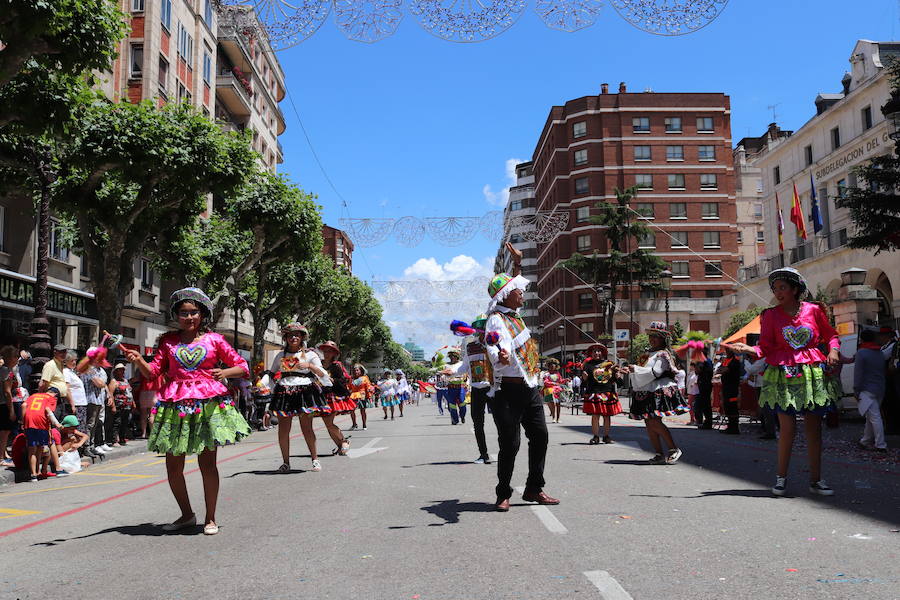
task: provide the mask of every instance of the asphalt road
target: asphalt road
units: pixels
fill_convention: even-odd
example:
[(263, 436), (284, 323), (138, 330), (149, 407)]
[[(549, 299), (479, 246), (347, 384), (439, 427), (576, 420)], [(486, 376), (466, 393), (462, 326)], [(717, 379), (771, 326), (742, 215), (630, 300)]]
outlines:
[[(537, 508), (514, 497), (512, 509), (504, 514), (492, 512), (495, 467), (471, 464), (477, 453), (469, 423), (455, 427), (425, 403), (392, 422), (382, 420), (373, 409), (368, 431), (354, 432), (352, 457), (323, 457), (323, 472), (311, 472), (299, 428), (295, 426), (293, 474), (274, 474), (280, 460), (273, 430), (220, 450), (219, 536), (162, 533), (158, 525), (177, 517), (160, 457), (146, 453), (107, 462), (65, 479), (0, 487), (0, 598), (173, 599), (203, 598), (410, 599), (543, 599), (900, 598), (900, 469), (895, 454), (885, 460), (847, 450), (848, 433), (829, 432), (825, 476), (838, 493), (834, 498), (811, 497), (806, 490), (805, 457), (797, 455), (788, 483), (791, 497), (771, 498), (775, 445), (748, 434), (737, 438), (672, 424), (685, 455), (677, 466), (651, 466), (643, 425), (615, 418), (614, 445), (587, 446), (589, 417), (564, 415), (562, 424), (551, 424), (545, 491), (563, 500), (559, 506)], [(197, 471), (187, 477), (196, 513), (202, 518), (202, 492)], [(523, 485), (526, 467), (524, 442), (513, 485)], [(488, 421), (489, 447), (497, 453), (493, 424)], [(331, 450), (331, 440), (320, 430), (320, 450)]]

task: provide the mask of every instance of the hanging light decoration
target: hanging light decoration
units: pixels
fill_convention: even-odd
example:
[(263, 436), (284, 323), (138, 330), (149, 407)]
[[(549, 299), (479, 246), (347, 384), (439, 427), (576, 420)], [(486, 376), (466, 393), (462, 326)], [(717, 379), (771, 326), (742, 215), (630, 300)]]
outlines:
[(267, 38), (273, 50), (278, 51), (292, 47), (302, 42), (315, 33), (326, 19), (331, 9), (331, 0), (250, 0), (215, 0), (221, 20), (232, 23), (240, 32), (249, 37), (256, 35)]
[(610, 0), (613, 7), (624, 19), (637, 28), (657, 35), (672, 36), (689, 34), (704, 27), (713, 21), (727, 5), (728, 0)]
[(550, 28), (568, 32), (573, 32), (593, 25), (602, 7), (602, 2), (598, 0), (536, 0), (534, 10), (545, 24)]
[(445, 40), (456, 42), (478, 42), (493, 38), (506, 30), (516, 22), (525, 9), (525, 0), (412, 0), (410, 10), (416, 17), (423, 28), (430, 33)]
[(369, 43), (377, 42), (394, 34), (403, 16), (402, 8), (402, 0), (334, 0), (335, 21), (340, 31), (351, 40)]

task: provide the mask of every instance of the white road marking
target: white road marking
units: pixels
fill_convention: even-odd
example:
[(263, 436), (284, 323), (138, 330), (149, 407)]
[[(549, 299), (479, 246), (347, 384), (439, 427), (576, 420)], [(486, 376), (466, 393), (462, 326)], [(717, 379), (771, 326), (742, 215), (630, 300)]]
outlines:
[(606, 571), (599, 570), (597, 571), (590, 571), (582, 573), (598, 588), (602, 600), (633, 600), (632, 596), (626, 592), (616, 580)]
[(386, 449), (386, 447), (374, 447), (375, 444), (382, 440), (382, 437), (371, 438), (365, 445), (357, 449), (352, 448), (347, 451), (347, 456), (351, 458), (357, 458), (369, 455)]
[[(546, 505), (534, 505), (530, 507), (532, 511), (538, 518), (549, 532), (559, 534), (567, 534), (568, 530), (555, 516)], [(524, 487), (517, 487), (516, 490), (520, 494), (524, 492)]]

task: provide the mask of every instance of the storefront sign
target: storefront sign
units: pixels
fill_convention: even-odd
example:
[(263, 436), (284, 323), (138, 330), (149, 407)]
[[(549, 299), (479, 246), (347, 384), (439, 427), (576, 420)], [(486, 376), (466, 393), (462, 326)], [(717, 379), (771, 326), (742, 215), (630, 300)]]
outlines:
[(884, 147), (889, 147), (891, 142), (887, 132), (879, 136), (877, 135), (861, 142), (850, 149), (815, 172), (815, 178), (817, 181), (827, 176), (836, 170), (855, 162), (867, 155)]
[(841, 336), (852, 335), (854, 332), (854, 322), (845, 322), (843, 323), (838, 323), (836, 329), (837, 333)]
[[(67, 315), (93, 319), (97, 319), (97, 311), (95, 299), (56, 289), (49, 287), (48, 292), (48, 310)], [(30, 308), (34, 307), (34, 283), (9, 276), (5, 274), (0, 274), (0, 300)]]

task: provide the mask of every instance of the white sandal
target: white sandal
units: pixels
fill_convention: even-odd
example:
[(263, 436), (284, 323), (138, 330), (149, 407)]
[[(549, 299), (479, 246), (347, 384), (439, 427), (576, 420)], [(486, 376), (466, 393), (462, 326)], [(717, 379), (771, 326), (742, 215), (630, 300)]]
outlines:
[(216, 523), (210, 522), (205, 525), (203, 531), (204, 535), (214, 535), (219, 532), (219, 528)]
[(312, 463), (312, 468), (311, 470), (315, 472), (320, 472), (322, 469), (321, 463), (317, 460), (313, 460)]

